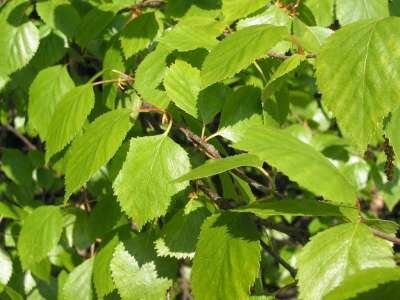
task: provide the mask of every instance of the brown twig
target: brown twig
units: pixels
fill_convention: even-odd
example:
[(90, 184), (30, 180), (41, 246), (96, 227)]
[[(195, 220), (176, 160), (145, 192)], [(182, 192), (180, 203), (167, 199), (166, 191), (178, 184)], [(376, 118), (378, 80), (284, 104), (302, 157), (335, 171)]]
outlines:
[[(291, 55), (287, 55), (278, 53), (273, 51), (270, 51), (266, 54), (269, 56), (273, 58), (282, 59), (280, 60), (285, 60), (291, 57)], [(304, 56), (307, 58), (316, 58), (316, 54), (311, 53)]]
[(203, 150), (212, 158), (216, 159), (220, 159), (221, 157), (220, 153), (219, 152), (213, 145), (208, 143), (203, 139), (199, 136), (195, 134), (187, 128), (179, 125), (178, 129), (185, 135), (188, 140)]
[(308, 232), (294, 226), (288, 226), (284, 224), (281, 223), (277, 224), (269, 220), (259, 219), (258, 220), (259, 225), (263, 226), (267, 228), (275, 230), (283, 233), (289, 236), (299, 243), (303, 245), (306, 244), (309, 238), (308, 236)]
[(388, 234), (375, 229), (372, 229), (372, 232), (375, 236), (380, 238), (391, 242), (397, 245), (400, 245), (400, 239), (391, 235)]
[[(194, 144), (209, 157), (213, 159), (221, 159), (222, 157), (218, 150), (211, 144), (207, 142), (199, 136), (195, 134), (187, 128), (182, 126), (178, 126), (179, 130), (185, 134), (186, 138)], [(269, 189), (262, 184), (246, 175), (241, 169), (235, 169), (231, 172), (251, 185), (251, 186), (260, 191), (267, 194), (269, 193)]]
[(14, 134), (18, 139), (24, 143), (29, 150), (35, 150), (38, 148), (33, 144), (23, 135), (18, 132), (15, 128), (8, 124), (3, 124), (2, 126), (8, 131)]
[(135, 5), (135, 8), (139, 9), (150, 8), (158, 8), (164, 5), (165, 3), (164, 1), (156, 0), (146, 0), (139, 3), (140, 4)]
[(211, 189), (205, 184), (200, 180), (196, 180), (196, 187), (205, 193), (220, 209), (231, 209), (235, 207), (234, 203), (227, 201), (217, 193)]
[(260, 240), (261, 245), (265, 251), (271, 255), (274, 259), (288, 271), (293, 278), (296, 278), (297, 270), (295, 269), (288, 263), (276, 253), (272, 250), (270, 246), (266, 244), (263, 240)]

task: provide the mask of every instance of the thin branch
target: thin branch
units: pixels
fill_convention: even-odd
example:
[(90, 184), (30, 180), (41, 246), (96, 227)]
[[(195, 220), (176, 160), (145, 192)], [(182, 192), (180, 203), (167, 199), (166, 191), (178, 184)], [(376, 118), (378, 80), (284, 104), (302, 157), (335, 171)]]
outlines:
[(281, 232), (289, 236), (295, 240), (296, 241), (303, 245), (307, 243), (308, 239), (308, 232), (294, 226), (288, 226), (284, 224), (281, 223), (277, 224), (269, 220), (259, 219), (258, 218), (258, 222), (261, 226)]
[(197, 135), (195, 134), (187, 128), (182, 126), (177, 127), (186, 137), (186, 138), (200, 148), (207, 152), (212, 158), (216, 159), (220, 159), (221, 157), (220, 153), (219, 152), (213, 145), (208, 143), (203, 139)]
[(132, 82), (132, 78), (119, 78), (115, 79), (104, 80), (93, 82), (93, 86), (105, 84), (111, 83), (115, 83), (128, 82), (128, 83)]
[[(270, 51), (266, 54), (269, 56), (273, 58), (282, 59), (280, 60), (285, 60), (291, 57), (291, 55), (287, 55), (278, 53), (273, 51)], [(316, 58), (316, 54), (311, 53), (304, 56), (307, 58)]]
[[(207, 143), (207, 141), (199, 136), (195, 134), (186, 127), (178, 126), (179, 130), (184, 133), (187, 139), (193, 143), (208, 156), (213, 159), (218, 159), (222, 158), (222, 157), (218, 150), (211, 144)], [(251, 186), (260, 191), (267, 194), (271, 191), (267, 188), (262, 184), (246, 175), (241, 169), (235, 169), (231, 172), (251, 185)]]
[(35, 150), (38, 148), (33, 144), (24, 136), (18, 132), (15, 128), (8, 124), (3, 124), (2, 126), (7, 130), (15, 135), (18, 139), (24, 143), (29, 150)]
[(271, 249), (272, 248), (268, 245), (261, 239), (260, 242), (264, 250), (268, 253), (281, 265), (288, 271), (293, 278), (296, 278), (297, 270), (295, 269), (287, 262)]
[(139, 9), (150, 8), (158, 8), (164, 5), (165, 3), (164, 1), (154, 0), (150, 0), (146, 1), (146, 0), (139, 3), (140, 4), (135, 5), (135, 8)]
[(271, 191), (262, 184), (246, 175), (241, 169), (233, 169), (232, 172), (233, 173), (237, 176), (243, 180), (247, 182), (256, 189), (266, 194), (269, 194), (270, 192)]
[(223, 197), (222, 197), (217, 193), (211, 189), (204, 183), (200, 180), (197, 180), (196, 183), (197, 188), (198, 188), (206, 194), (220, 209), (230, 209), (235, 207), (232, 202), (224, 201)]
[(375, 236), (380, 238), (391, 242), (397, 245), (400, 245), (400, 239), (391, 235), (388, 234), (375, 229), (372, 229), (372, 231)]

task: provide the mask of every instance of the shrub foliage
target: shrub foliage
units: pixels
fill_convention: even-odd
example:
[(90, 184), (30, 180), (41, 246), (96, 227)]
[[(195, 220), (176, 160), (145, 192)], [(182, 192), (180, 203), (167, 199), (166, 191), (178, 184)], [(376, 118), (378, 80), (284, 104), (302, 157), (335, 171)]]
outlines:
[(397, 265), (400, 240), (396, 237), (400, 213), (400, 2), (395, 0), (96, 0), (2, 0), (0, 6), (0, 299), (128, 299), (306, 299), (398, 299), (400, 291), (400, 270)]

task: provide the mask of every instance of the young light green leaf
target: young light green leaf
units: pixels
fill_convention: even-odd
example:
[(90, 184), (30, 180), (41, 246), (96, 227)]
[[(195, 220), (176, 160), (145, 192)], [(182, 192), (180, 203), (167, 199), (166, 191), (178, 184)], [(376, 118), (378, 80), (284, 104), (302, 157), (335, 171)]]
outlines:
[(18, 251), (21, 261), (23, 267), (28, 269), (45, 258), (48, 254), (57, 244), (61, 236), (63, 224), (62, 216), (58, 207), (52, 206), (41, 206), (33, 211), (24, 221), (18, 240)]
[(4, 76), (8, 75), (25, 66), (33, 57), (39, 46), (39, 34), (35, 25), (29, 21), (19, 25), (11, 25), (6, 21), (0, 20), (0, 57), (2, 57), (0, 64), (0, 75)]
[(52, 156), (63, 149), (76, 135), (82, 127), (87, 117), (94, 105), (94, 98), (95, 98), (91, 83), (89, 83), (84, 85), (78, 86), (72, 89), (64, 95), (55, 108), (55, 110), (50, 123), (46, 141), (46, 162), (48, 162)]
[(229, 23), (243, 17), (245, 17), (251, 13), (265, 6), (269, 1), (261, 0), (244, 0), (240, 1), (232, 0), (222, 0), (222, 13), (224, 16), (226, 22)]
[(164, 134), (162, 135), (135, 138), (131, 139), (129, 151), (125, 162), (120, 172), (113, 185), (114, 191), (123, 211), (130, 217), (131, 217), (139, 229), (148, 221), (161, 216), (165, 214), (171, 201), (171, 197), (178, 192), (182, 190), (187, 186), (187, 182), (179, 183), (173, 183), (174, 179), (186, 173), (190, 170), (190, 163), (186, 152), (177, 144)]
[(287, 35), (287, 29), (284, 27), (277, 27), (270, 25), (258, 25), (245, 28), (230, 35), (214, 47), (206, 58), (202, 66), (201, 75), (203, 88), (234, 75), (251, 64), (257, 58), (266, 55), (267, 51), (273, 47)]
[(316, 65), (317, 83), (323, 95), (322, 100), (333, 113), (344, 135), (350, 139), (361, 152), (365, 149), (368, 143), (374, 143), (379, 135), (379, 131), (382, 126), (382, 120), (389, 112), (399, 105), (400, 91), (398, 87), (400, 83), (400, 77), (397, 71), (400, 67), (400, 61), (393, 58), (399, 56), (400, 41), (397, 29), (400, 25), (400, 18), (391, 17), (380, 20), (362, 21), (344, 27), (331, 36), (323, 46), (317, 58)]
[(364, 269), (379, 267), (394, 267), (395, 263), (392, 257), (392, 251), (390, 243), (375, 237), (367, 226), (359, 222), (339, 225), (324, 231), (316, 235), (303, 249), (298, 259), (298, 277), (301, 299), (321, 299), (325, 295), (336, 287), (348, 277)]
[(200, 231), (200, 228), (204, 220), (210, 215), (210, 211), (198, 200), (192, 199), (185, 207), (185, 208), (177, 212), (165, 226), (162, 231), (161, 236), (155, 243), (155, 247), (159, 256), (167, 256), (182, 259), (188, 258), (193, 259), (195, 252), (196, 245)]
[(200, 71), (184, 61), (177, 60), (167, 71), (164, 78), (164, 86), (167, 94), (170, 99), (180, 108), (189, 114), (196, 118), (197, 118), (198, 114), (198, 107), (197, 100), (201, 87)]
[(260, 160), (256, 155), (249, 154), (243, 153), (245, 154), (241, 154), (230, 156), (225, 158), (208, 160), (203, 164), (196, 168), (190, 171), (186, 174), (176, 179), (175, 181), (178, 182), (197, 179), (211, 176), (225, 172), (229, 170), (243, 166), (252, 166), (257, 168), (262, 166), (262, 162)]
[(212, 49), (218, 42), (216, 38), (220, 35), (224, 28), (224, 23), (216, 21), (213, 18), (200, 16), (193, 16), (191, 17), (185, 18), (176, 25), (169, 31), (166, 31), (162, 38), (160, 39), (160, 43), (164, 44), (168, 47), (180, 51), (188, 51), (200, 48)]
[(122, 108), (105, 113), (88, 126), (86, 130), (83, 134), (73, 141), (67, 157), (67, 162), (65, 175), (66, 191), (65, 199), (69, 199), (70, 195), (83, 185), (96, 172), (111, 159), (118, 149), (132, 125), (130, 121), (130, 110)]
[(135, 88), (142, 97), (144, 101), (151, 103), (162, 109), (166, 108), (169, 103), (169, 99), (166, 94), (166, 93), (158, 89), (158, 85), (162, 82), (165, 73), (167, 69), (166, 59), (168, 55), (172, 52), (172, 49), (162, 44), (158, 44), (155, 50), (146, 56), (139, 66), (136, 72), (135, 83)]
[(74, 87), (74, 83), (69, 75), (66, 67), (61, 65), (57, 65), (41, 70), (32, 83), (29, 90), (29, 102), (28, 111), (29, 123), (38, 133), (42, 140), (46, 140), (47, 133), (55, 108), (58, 103), (68, 91)]
[(278, 5), (272, 5), (262, 13), (258, 15), (243, 19), (238, 22), (236, 26), (237, 30), (243, 29), (243, 28), (256, 25), (266, 24), (270, 24), (276, 26), (284, 26), (289, 27), (292, 21), (287, 12), (282, 8), (278, 7)]
[(140, 266), (133, 256), (130, 255), (128, 251), (126, 251), (122, 243), (116, 247), (110, 266), (114, 282), (122, 299), (137, 300), (145, 299), (154, 300), (165, 299), (167, 290), (171, 285), (171, 282), (164, 278), (159, 278), (153, 262), (147, 263)]
[[(339, 299), (343, 300), (352, 299), (363, 299), (360, 294), (364, 293), (382, 286), (386, 284), (397, 283), (397, 286), (400, 287), (400, 272), (399, 268), (371, 268), (362, 270), (349, 277), (345, 279), (341, 285), (333, 290), (323, 298), (326, 300), (335, 300)], [(394, 294), (392, 292), (388, 294), (389, 298)]]
[(4, 249), (0, 248), (0, 294), (2, 291), (2, 285), (5, 286), (9, 281), (11, 277), (13, 269), (13, 266), (12, 261), (7, 253)]
[(336, 9), (337, 17), (341, 25), (344, 25), (358, 21), (366, 19), (374, 19), (388, 17), (389, 15), (389, 5), (388, 1), (376, 0), (336, 0)]
[(259, 157), (287, 175), (293, 180), (318, 195), (322, 195), (325, 199), (352, 206), (355, 205), (356, 197), (356, 191), (355, 187), (351, 185), (340, 171), (325, 157), (311, 146), (300, 141), (283, 130), (259, 126), (254, 126), (244, 134), (239, 142), (233, 145), (235, 148), (246, 151)]
[(248, 129), (254, 126), (262, 125), (262, 105), (260, 97), (260, 90), (254, 87), (246, 86), (242, 86), (235, 91), (225, 102), (221, 115), (221, 119), (217, 133), (225, 138), (235, 142), (239, 140), (245, 132)]
[(78, 266), (69, 274), (63, 287), (63, 291), (62, 292), (64, 300), (71, 300), (82, 299), (89, 300), (93, 299), (92, 277), (94, 257), (91, 258), (86, 260)]
[(110, 264), (113, 256), (114, 250), (119, 243), (119, 239), (117, 235), (112, 238), (112, 240), (108, 242), (105, 246), (98, 251), (94, 259), (93, 268), (93, 280), (97, 295), (100, 298), (102, 298), (113, 291), (115, 287), (112, 279), (111, 274)]
[(260, 245), (258, 239), (258, 233), (255, 225), (251, 220), (247, 214), (227, 213), (214, 215), (206, 219), (202, 226), (194, 260), (192, 274), (192, 285), (194, 297), (200, 300), (205, 299), (209, 300), (218, 299), (245, 299), (249, 298), (250, 288), (257, 276), (259, 268), (260, 254)]
[(154, 13), (145, 13), (136, 18), (129, 23), (124, 29), (121, 33), (120, 42), (121, 40), (121, 46), (126, 60), (140, 51), (146, 48), (155, 37), (157, 33), (158, 29), (158, 24)]

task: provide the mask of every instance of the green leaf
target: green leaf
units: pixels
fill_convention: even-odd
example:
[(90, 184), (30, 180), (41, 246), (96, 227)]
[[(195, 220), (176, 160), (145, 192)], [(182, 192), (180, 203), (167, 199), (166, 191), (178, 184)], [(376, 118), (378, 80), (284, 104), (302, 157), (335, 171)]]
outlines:
[(227, 97), (231, 94), (231, 89), (225, 85), (221, 83), (217, 83), (208, 87), (200, 92), (198, 98), (198, 104), (199, 114), (204, 124), (208, 124), (212, 122), (214, 118), (221, 110)]
[(180, 108), (189, 114), (196, 118), (197, 118), (198, 114), (197, 100), (201, 87), (200, 71), (184, 61), (176, 60), (174, 64), (170, 66), (165, 75), (164, 80), (164, 84), (166, 92), (169, 98)]
[(36, 53), (28, 65), (33, 67), (38, 70), (48, 67), (52, 66), (58, 62), (63, 58), (67, 51), (65, 40), (65, 36), (59, 33), (50, 32), (49, 34), (41, 38), (39, 47)]
[(159, 278), (154, 265), (152, 262), (144, 264), (139, 267), (138, 263), (133, 256), (130, 255), (128, 251), (126, 251), (122, 243), (115, 248), (115, 251), (110, 266), (115, 284), (122, 299), (137, 300), (145, 299), (152, 300), (165, 299), (167, 290), (171, 286), (171, 282), (164, 278)]
[(94, 257), (86, 260), (78, 266), (69, 274), (63, 287), (63, 291), (62, 292), (64, 300), (73, 300), (80, 299), (89, 300), (93, 299), (92, 276)]
[(320, 48), (326, 40), (334, 31), (328, 28), (312, 26), (312, 27), (308, 26), (299, 20), (300, 19), (295, 18), (293, 22), (293, 30), (294, 34), (303, 48), (306, 50), (315, 54), (319, 52)]
[(48, 130), (46, 142), (46, 162), (48, 162), (52, 156), (63, 149), (78, 133), (84, 124), (87, 117), (94, 105), (94, 98), (95, 98), (91, 83), (89, 83), (84, 85), (78, 86), (72, 89), (64, 95), (55, 108)]
[(257, 25), (266, 24), (270, 24), (276, 26), (285, 26), (289, 27), (292, 21), (288, 14), (285, 10), (281, 8), (276, 5), (272, 5), (266, 10), (262, 13), (245, 19), (243, 19), (238, 22), (236, 27), (238, 30), (247, 27)]
[[(382, 286), (389, 283), (394, 282), (400, 283), (400, 272), (399, 268), (370, 268), (368, 269), (362, 270), (347, 278), (346, 278), (342, 284), (324, 297), (324, 299), (329, 300), (341, 299), (344, 300), (349, 299), (353, 299), (360, 294)], [(358, 299), (364, 299), (362, 298), (357, 298)], [(388, 294), (391, 296), (392, 294)]]
[(11, 25), (6, 21), (0, 20), (0, 57), (2, 57), (0, 64), (0, 72), (1, 76), (6, 76), (24, 67), (33, 57), (39, 46), (39, 34), (35, 25), (30, 21), (17, 25)]
[(137, 53), (142, 50), (146, 48), (155, 37), (157, 33), (158, 29), (158, 24), (154, 13), (145, 13), (136, 18), (127, 25), (121, 33), (120, 39), (122, 48), (125, 58), (129, 58)]
[(260, 97), (260, 90), (254, 87), (246, 86), (242, 86), (235, 91), (225, 102), (221, 115), (221, 118), (218, 130), (216, 134), (233, 141), (238, 141), (248, 128), (262, 124), (262, 105)]
[(82, 19), (76, 30), (75, 39), (76, 41), (81, 47), (86, 48), (90, 42), (96, 39), (102, 32), (111, 22), (115, 16), (114, 12), (104, 5), (92, 8)]
[(123, 211), (130, 217), (131, 217), (139, 229), (147, 222), (165, 214), (171, 201), (172, 196), (182, 190), (187, 186), (187, 182), (179, 183), (173, 183), (174, 179), (188, 172), (190, 168), (190, 163), (186, 152), (165, 134), (161, 135), (136, 138), (131, 139), (129, 151), (125, 162), (120, 172), (113, 185), (114, 191)]
[(262, 97), (264, 101), (268, 98), (273, 94), (275, 90), (277, 85), (284, 76), (288, 74), (297, 68), (305, 59), (306, 58), (302, 55), (294, 54), (280, 64), (269, 80), (264, 89), (262, 95)]
[(0, 218), (5, 218), (17, 220), (23, 215), (23, 212), (20, 207), (17, 206), (5, 201), (1, 201), (3, 202), (0, 202)]
[(61, 212), (58, 207), (52, 206), (41, 206), (33, 211), (24, 221), (18, 240), (18, 251), (23, 267), (28, 269), (45, 258), (46, 258), (48, 254), (57, 244), (61, 236), (63, 224)]
[(347, 278), (361, 270), (378, 267), (394, 267), (395, 263), (392, 257), (392, 251), (390, 243), (381, 239), (375, 237), (367, 226), (358, 222), (339, 225), (324, 231), (314, 236), (308, 244), (302, 250), (298, 259), (298, 278), (300, 290), (299, 298), (306, 299), (321, 299), (325, 295), (336, 287)]
[(355, 187), (351, 185), (340, 171), (325, 157), (311, 146), (300, 141), (283, 130), (259, 126), (254, 126), (246, 132), (238, 143), (234, 144), (235, 148), (254, 154), (284, 173), (290, 178), (317, 195), (322, 195), (325, 199), (344, 204), (354, 206), (356, 199), (356, 191)]
[(135, 88), (142, 97), (144, 101), (151, 103), (162, 109), (166, 108), (169, 103), (169, 99), (166, 94), (166, 93), (158, 89), (158, 85), (162, 82), (165, 73), (167, 69), (166, 59), (168, 55), (173, 51), (164, 45), (158, 44), (155, 50), (146, 56), (139, 66), (136, 72), (135, 83)]
[(379, 135), (379, 130), (382, 126), (382, 119), (399, 105), (400, 92), (398, 88), (400, 81), (399, 71), (400, 61), (393, 59), (397, 55), (400, 44), (399, 36), (397, 29), (400, 25), (400, 18), (391, 17), (382, 20), (362, 21), (344, 27), (331, 36), (321, 49), (316, 62), (317, 74), (317, 83), (323, 95), (322, 100), (335, 116), (344, 136), (350, 138), (360, 151), (364, 150), (368, 143), (374, 143)]
[(81, 20), (79, 15), (75, 8), (69, 1), (65, 0), (48, 0), (46, 1), (41, 1), (36, 3), (36, 10), (41, 19), (49, 26), (54, 29), (58, 30), (62, 32), (69, 37), (73, 37), (75, 33), (76, 29), (79, 24)]
[(185, 208), (177, 212), (165, 226), (162, 231), (161, 237), (155, 243), (155, 247), (159, 256), (165, 256), (174, 257), (178, 259), (192, 258), (194, 257), (196, 245), (201, 226), (203, 222), (210, 214), (210, 212), (199, 199), (191, 199), (185, 207)]
[(315, 18), (316, 22), (317, 25), (326, 27), (332, 24), (334, 20), (334, 6), (335, 0), (323, 0), (325, 1), (317, 0), (307, 0), (306, 3), (307, 6), (311, 11)]
[(58, 65), (41, 70), (32, 83), (29, 90), (29, 102), (28, 111), (29, 123), (38, 133), (42, 140), (46, 139), (48, 129), (56, 106), (66, 93), (74, 87), (74, 83), (68, 73), (66, 66)]
[(214, 215), (206, 219), (202, 226), (193, 264), (192, 275), (192, 286), (194, 297), (199, 300), (204, 299), (210, 300), (215, 299), (249, 299), (250, 289), (258, 274), (260, 257), (260, 245), (258, 239), (258, 233), (255, 225), (247, 214), (228, 213)]
[(395, 154), (398, 161), (400, 160), (400, 126), (400, 107), (394, 111), (392, 112), (388, 123), (386, 129), (385, 127), (385, 132), (389, 140), (390, 144), (393, 148)]
[(97, 295), (99, 298), (103, 298), (105, 295), (109, 294), (113, 291), (115, 287), (112, 279), (110, 265), (113, 256), (114, 250), (119, 243), (119, 239), (118, 236), (114, 236), (111, 241), (110, 241), (101, 249), (97, 253), (94, 259), (93, 270), (93, 280)]
[(267, 218), (271, 216), (281, 215), (286, 216), (337, 216), (339, 217), (343, 215), (340, 209), (342, 207), (331, 204), (319, 201), (302, 199), (296, 200), (278, 200), (258, 201), (251, 204), (245, 207), (241, 208), (235, 209), (235, 211), (252, 213), (261, 218)]
[(270, 25), (257, 25), (245, 28), (230, 35), (217, 45), (211, 51), (204, 61), (201, 72), (203, 87), (206, 87), (212, 84), (232, 76), (248, 66), (259, 57), (266, 55), (268, 51), (287, 35), (287, 29), (284, 27), (277, 27)]
[[(120, 40), (115, 40), (110, 46), (105, 53), (103, 61), (103, 68), (104, 72), (102, 76), (104, 80), (113, 80), (117, 79), (119, 75), (112, 70), (118, 70), (122, 72), (125, 70), (125, 62), (122, 51), (120, 45)], [(115, 106), (116, 99), (118, 96), (118, 91), (119, 87), (113, 83), (109, 85), (103, 86), (103, 97), (106, 107), (114, 110)]]
[(14, 149), (2, 149), (1, 164), (0, 166), (5, 175), (18, 185), (25, 187), (29, 187), (33, 185), (33, 172), (34, 168), (28, 156), (23, 154), (21, 151)]
[(222, 13), (224, 16), (226, 22), (229, 23), (240, 18), (245, 17), (251, 13), (265, 6), (269, 1), (261, 0), (244, 0), (240, 1), (232, 0), (222, 0)]
[(12, 261), (7, 253), (4, 249), (0, 248), (0, 294), (2, 290), (2, 285), (6, 286), (11, 277), (13, 270), (13, 268)]
[(124, 241), (124, 245), (131, 256), (133, 256), (140, 266), (142, 266), (145, 264), (154, 264), (158, 275), (161, 277), (164, 277), (172, 279), (176, 278), (176, 273), (178, 269), (177, 261), (168, 257), (162, 257), (158, 256), (155, 247), (156, 240), (161, 236), (159, 230), (151, 230), (143, 231), (128, 238)]
[(262, 163), (259, 158), (255, 155), (249, 154), (240, 154), (218, 159), (212, 159), (208, 160), (203, 164), (180, 177), (175, 180), (176, 182), (180, 182), (202, 178), (212, 176), (218, 174), (243, 166), (251, 166), (257, 168), (261, 167)]
[(364, 219), (363, 222), (370, 227), (371, 227), (383, 232), (394, 235), (397, 233), (398, 229), (400, 229), (400, 225), (398, 223), (391, 221), (387, 220), (375, 219)]
[(337, 17), (341, 25), (344, 25), (358, 21), (366, 19), (383, 18), (389, 16), (389, 5), (388, 1), (376, 0), (336, 0), (336, 9)]
[(162, 38), (160, 39), (160, 43), (164, 44), (170, 48), (180, 51), (188, 51), (200, 48), (212, 49), (218, 42), (216, 38), (220, 35), (224, 28), (224, 23), (216, 21), (212, 18), (199, 16), (194, 16), (183, 19), (169, 31), (166, 31)]
[(70, 195), (87, 182), (90, 178), (95, 173), (112, 158), (122, 143), (127, 133), (131, 127), (130, 116), (131, 111), (128, 109), (118, 109), (106, 113), (97, 118), (95, 121), (88, 126), (83, 134), (74, 140), (68, 152), (66, 170), (65, 174), (66, 192), (65, 199), (69, 199)]

